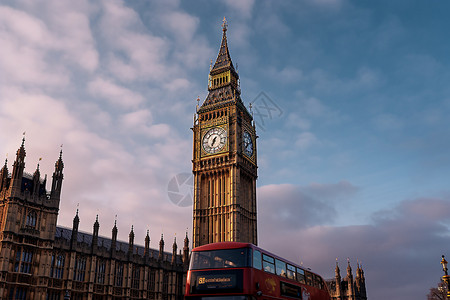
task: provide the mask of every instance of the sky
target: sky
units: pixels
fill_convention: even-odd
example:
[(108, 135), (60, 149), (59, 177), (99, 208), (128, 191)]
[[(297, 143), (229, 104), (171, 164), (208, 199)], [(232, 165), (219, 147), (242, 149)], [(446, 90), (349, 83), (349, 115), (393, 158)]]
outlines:
[(144, 244), (145, 232), (150, 231), (151, 247), (157, 248), (161, 233), (169, 246), (176, 235), (179, 247), (186, 231), (191, 235), (192, 223), (191, 189), (192, 127), (198, 96), (201, 102), (206, 98), (209, 64), (216, 59), (221, 40), (223, 16), (228, 20), (228, 44), (233, 62), (239, 71), (243, 100), (247, 106), (252, 103), (257, 129), (258, 171), (257, 192), (259, 245), (274, 253), (311, 268), (326, 278), (333, 278), (337, 257), (344, 278), (348, 258), (355, 272), (357, 261), (363, 265), (369, 299), (425, 299), (430, 287), (436, 286), (442, 273), (439, 263), (442, 254), (448, 254), (450, 215), (450, 159), (448, 152), (450, 145), (450, 55), (448, 1), (367, 1), (334, 0), (266, 1), (241, 0), (219, 1), (116, 1), (2, 0), (0, 6), (0, 153), (10, 170), (25, 131), (26, 172), (33, 173), (39, 162), (41, 172), (50, 178), (62, 146), (65, 169), (58, 225), (71, 227), (75, 211), (79, 210), (81, 231), (91, 232), (95, 217), (99, 215), (100, 235), (109, 237), (116, 219), (120, 238), (126, 241), (133, 225), (136, 244)]

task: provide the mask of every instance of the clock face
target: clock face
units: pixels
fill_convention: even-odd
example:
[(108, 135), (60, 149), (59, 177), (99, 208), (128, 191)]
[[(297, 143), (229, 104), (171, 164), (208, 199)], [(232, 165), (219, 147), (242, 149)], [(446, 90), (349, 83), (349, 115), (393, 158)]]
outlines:
[(243, 138), (243, 153), (250, 157), (253, 155), (253, 142), (251, 136), (248, 131), (244, 131)]
[(227, 133), (224, 128), (219, 127), (215, 127), (207, 131), (204, 135), (202, 141), (203, 149), (207, 152), (211, 154), (217, 153), (223, 149), (226, 143), (227, 139)]

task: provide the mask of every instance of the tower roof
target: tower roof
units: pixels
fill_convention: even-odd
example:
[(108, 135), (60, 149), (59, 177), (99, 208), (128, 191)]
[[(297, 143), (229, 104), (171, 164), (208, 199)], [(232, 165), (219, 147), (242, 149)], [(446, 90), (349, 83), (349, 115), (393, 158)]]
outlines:
[(200, 112), (217, 107), (217, 105), (225, 105), (231, 103), (241, 103), (243, 106), (240, 96), (240, 88), (239, 77), (233, 65), (228, 47), (226, 34), (227, 30), (227, 22), (225, 17), (221, 28), (223, 32), (221, 44), (214, 66), (212, 66), (210, 70), (208, 87), (209, 93), (198, 112)]
[(228, 47), (226, 33), (228, 25), (227, 26), (227, 22), (225, 16), (223, 22), (222, 26), (223, 34), (221, 44), (218, 55), (216, 59), (215, 63), (210, 72), (211, 75), (219, 73), (225, 70), (229, 69), (236, 73), (231, 58)]

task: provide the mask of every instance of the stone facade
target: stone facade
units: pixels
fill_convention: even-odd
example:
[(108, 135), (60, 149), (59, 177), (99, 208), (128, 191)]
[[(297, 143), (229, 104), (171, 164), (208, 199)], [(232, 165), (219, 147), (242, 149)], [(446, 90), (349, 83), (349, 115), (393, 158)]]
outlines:
[(159, 299), (175, 300), (183, 298), (189, 255), (189, 241), (186, 235), (183, 251), (177, 252), (177, 244), (174, 240), (171, 253), (164, 252), (164, 241), (161, 235), (159, 250), (149, 249), (150, 239), (148, 231), (145, 240), (145, 246), (134, 245), (134, 232), (132, 227), (128, 242), (117, 241), (118, 228), (114, 225), (111, 238), (98, 236), (100, 223), (96, 219), (92, 234), (78, 231), (80, 221), (77, 210), (72, 229), (57, 226), (63, 175), (62, 150), (56, 163), (50, 192), (46, 190), (46, 178), (40, 178), (39, 164), (33, 175), (25, 173), (25, 149), (23, 140), (13, 165), (12, 173), (8, 172), (7, 160), (0, 172), (0, 299), (37, 299), (41, 300), (80, 299)]

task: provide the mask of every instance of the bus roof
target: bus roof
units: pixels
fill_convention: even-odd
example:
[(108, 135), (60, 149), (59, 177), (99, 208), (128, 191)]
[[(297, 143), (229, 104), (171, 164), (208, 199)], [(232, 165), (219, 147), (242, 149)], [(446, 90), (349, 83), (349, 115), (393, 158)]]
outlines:
[(244, 248), (249, 247), (255, 247), (255, 246), (249, 243), (235, 242), (216, 242), (218, 243), (214, 243), (208, 244), (194, 248), (192, 251), (202, 251), (215, 250), (227, 248), (228, 249)]
[(267, 254), (277, 259), (279, 259), (287, 263), (297, 267), (321, 277), (321, 276), (310, 269), (310, 268), (299, 265), (272, 253), (259, 247), (255, 245), (250, 243), (236, 242), (218, 242), (204, 245), (197, 247), (192, 250), (193, 252), (202, 251), (216, 250), (227, 249), (232, 249), (245, 248), (249, 247), (260, 251), (265, 254)]

